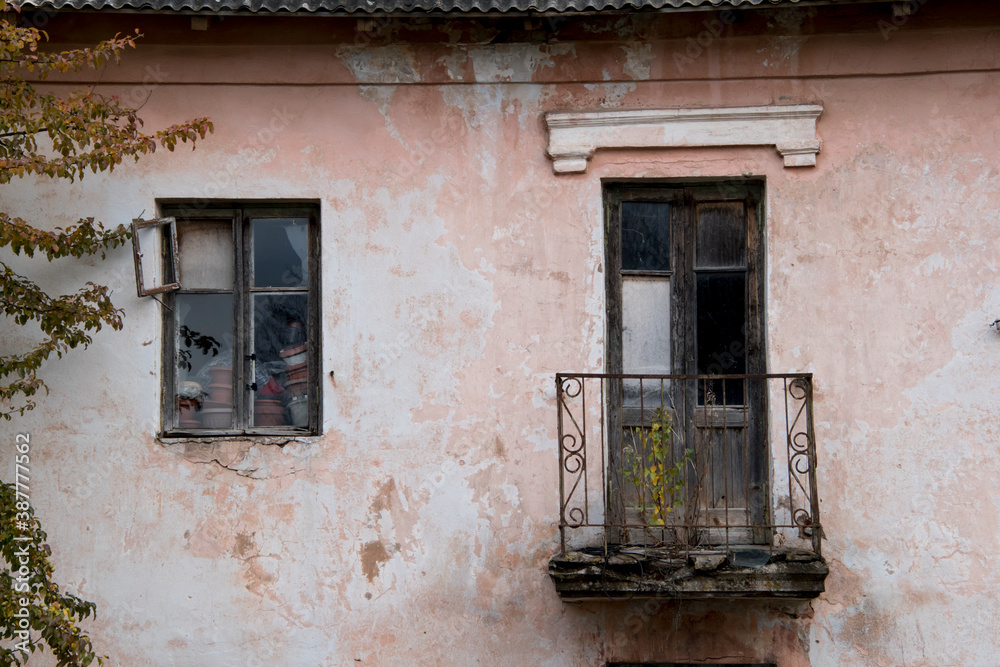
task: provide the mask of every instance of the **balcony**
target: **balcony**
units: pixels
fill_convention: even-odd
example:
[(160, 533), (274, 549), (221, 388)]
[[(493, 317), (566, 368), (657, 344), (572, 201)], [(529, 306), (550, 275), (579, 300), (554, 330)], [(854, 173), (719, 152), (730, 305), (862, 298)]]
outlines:
[(561, 551), (549, 562), (549, 572), (562, 599), (572, 601), (650, 598), (812, 598), (822, 593), (828, 569), (821, 553), (822, 532), (817, 487), (811, 374), (728, 375), (643, 375), (562, 373), (557, 375)]

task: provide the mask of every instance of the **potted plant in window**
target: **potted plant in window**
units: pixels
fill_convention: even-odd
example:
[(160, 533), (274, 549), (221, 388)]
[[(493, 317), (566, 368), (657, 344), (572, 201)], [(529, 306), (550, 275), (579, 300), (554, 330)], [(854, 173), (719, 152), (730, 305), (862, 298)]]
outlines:
[(177, 395), (177, 405), (178, 425), (183, 428), (198, 428), (201, 424), (200, 412), (205, 394), (202, 387), (199, 383), (191, 381), (180, 382)]

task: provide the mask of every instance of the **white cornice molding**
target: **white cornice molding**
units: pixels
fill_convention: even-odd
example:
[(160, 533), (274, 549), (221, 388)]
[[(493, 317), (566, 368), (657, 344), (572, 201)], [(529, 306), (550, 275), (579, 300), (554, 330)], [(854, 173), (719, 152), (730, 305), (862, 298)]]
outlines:
[(700, 147), (773, 145), (783, 158), (785, 167), (815, 166), (821, 142), (816, 136), (816, 123), (823, 110), (821, 105), (787, 105), (728, 108), (569, 112), (549, 112), (544, 117), (549, 133), (548, 155), (553, 161), (553, 169), (556, 174), (584, 172), (596, 149)]

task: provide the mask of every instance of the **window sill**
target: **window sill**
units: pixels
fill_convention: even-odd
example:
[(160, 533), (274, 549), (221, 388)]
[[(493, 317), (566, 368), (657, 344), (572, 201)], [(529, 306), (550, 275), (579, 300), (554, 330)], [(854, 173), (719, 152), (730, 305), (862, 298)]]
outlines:
[(249, 442), (260, 444), (284, 444), (294, 441), (309, 442), (322, 434), (307, 429), (291, 430), (277, 430), (273, 429), (251, 432), (203, 431), (205, 432), (183, 431), (161, 432), (156, 435), (159, 442), (166, 444), (177, 444), (190, 442), (207, 443), (224, 442), (228, 441)]
[(619, 601), (656, 598), (689, 599), (726, 599), (759, 598), (805, 599), (814, 598), (826, 590), (823, 583), (830, 570), (821, 556), (811, 552), (789, 549), (775, 549), (766, 563), (759, 567), (737, 566), (731, 554), (724, 550), (696, 552), (684, 558), (671, 557), (665, 550), (649, 549), (613, 549), (605, 553), (599, 548), (565, 552), (554, 557), (549, 561), (549, 572), (560, 598), (567, 602)]

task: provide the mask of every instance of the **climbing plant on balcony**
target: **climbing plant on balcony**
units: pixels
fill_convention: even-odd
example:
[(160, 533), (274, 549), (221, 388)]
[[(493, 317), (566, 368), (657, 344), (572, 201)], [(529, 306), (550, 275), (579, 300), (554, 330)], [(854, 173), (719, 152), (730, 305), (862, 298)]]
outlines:
[(633, 431), (633, 443), (625, 448), (625, 471), (628, 481), (636, 490), (637, 498), (632, 504), (632, 508), (638, 510), (646, 527), (662, 527), (667, 525), (669, 516), (684, 504), (685, 468), (691, 460), (693, 449), (687, 448), (675, 461), (671, 451), (671, 438), (673, 431), (673, 420), (663, 408), (657, 408), (649, 428), (636, 427)]

